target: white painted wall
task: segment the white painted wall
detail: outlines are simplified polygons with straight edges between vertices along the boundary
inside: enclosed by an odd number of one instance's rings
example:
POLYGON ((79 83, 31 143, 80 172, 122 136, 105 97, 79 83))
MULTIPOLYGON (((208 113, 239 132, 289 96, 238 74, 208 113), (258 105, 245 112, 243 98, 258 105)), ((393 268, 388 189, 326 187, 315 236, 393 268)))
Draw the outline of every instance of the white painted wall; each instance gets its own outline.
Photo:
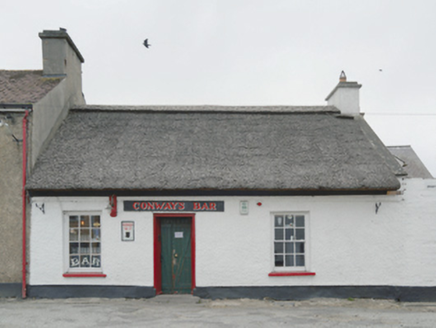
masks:
POLYGON ((196 213, 196 274, 197 286, 266 286, 289 285, 385 285, 408 286, 436 286, 436 180, 403 180, 405 194, 396 196, 260 197, 118 197, 118 216, 113 219, 105 208, 108 203, 108 197, 82 198, 35 197, 32 201, 32 220, 30 254, 30 285, 59 284, 84 284, 153 286, 153 214, 149 212, 123 212, 122 200, 225 200, 225 212, 211 213, 196 213), (107 278, 65 278, 61 275, 65 272, 63 229, 63 212, 80 211, 100 211, 102 216, 102 266, 107 278), (308 239, 310 271, 316 272, 316 276, 276 277, 267 276, 273 269, 272 212, 303 211, 308 213, 309 223, 308 239), (135 242, 121 242, 121 222, 125 220, 135 221, 135 242), (249 200, 249 215, 239 215, 239 200, 249 200), (45 203, 45 214, 36 208, 35 204, 45 203), (375 202, 382 202, 379 211, 375 213, 375 202))

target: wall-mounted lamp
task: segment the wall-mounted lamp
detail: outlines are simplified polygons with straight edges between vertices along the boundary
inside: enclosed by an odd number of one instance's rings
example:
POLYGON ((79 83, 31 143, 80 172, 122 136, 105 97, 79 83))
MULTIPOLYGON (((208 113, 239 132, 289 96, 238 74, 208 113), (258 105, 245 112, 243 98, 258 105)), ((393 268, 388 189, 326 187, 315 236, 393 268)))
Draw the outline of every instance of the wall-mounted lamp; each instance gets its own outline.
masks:
POLYGON ((117 197, 114 193, 114 195, 109 196, 109 202, 110 216, 112 217, 116 217, 117 215, 117 197))

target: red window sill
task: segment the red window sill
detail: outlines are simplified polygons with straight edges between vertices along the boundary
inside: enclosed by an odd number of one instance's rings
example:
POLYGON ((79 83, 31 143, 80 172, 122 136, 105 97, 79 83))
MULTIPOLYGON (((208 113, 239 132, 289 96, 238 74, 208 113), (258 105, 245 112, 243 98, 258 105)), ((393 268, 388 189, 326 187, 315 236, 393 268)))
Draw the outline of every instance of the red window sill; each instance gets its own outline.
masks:
POLYGON ((313 272, 272 272, 268 274, 268 276, 273 277, 290 276, 313 276, 317 273, 313 272))
POLYGON ((63 277, 69 278, 76 277, 84 277, 100 278, 104 278, 108 275, 100 273, 99 273, 65 273, 64 272, 63 277))

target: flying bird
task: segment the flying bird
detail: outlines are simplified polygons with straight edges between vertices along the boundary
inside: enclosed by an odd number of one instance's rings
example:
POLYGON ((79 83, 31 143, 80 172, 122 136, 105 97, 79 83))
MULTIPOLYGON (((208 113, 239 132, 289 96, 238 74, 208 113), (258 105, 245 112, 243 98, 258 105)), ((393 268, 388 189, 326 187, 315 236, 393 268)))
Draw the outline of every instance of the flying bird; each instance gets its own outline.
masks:
POLYGON ((143 43, 143 45, 147 48, 148 48, 152 45, 148 43, 148 39, 145 39, 143 43))

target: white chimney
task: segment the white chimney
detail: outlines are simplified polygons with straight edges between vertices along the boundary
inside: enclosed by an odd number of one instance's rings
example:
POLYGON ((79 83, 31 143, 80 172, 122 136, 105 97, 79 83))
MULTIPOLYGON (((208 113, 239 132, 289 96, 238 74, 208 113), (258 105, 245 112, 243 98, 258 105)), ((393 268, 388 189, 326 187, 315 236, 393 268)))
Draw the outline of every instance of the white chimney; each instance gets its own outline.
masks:
POLYGON ((340 81, 333 91, 327 96, 326 100, 330 106, 334 106, 340 110, 342 115, 347 115, 354 116, 360 114, 359 97, 359 89, 363 86, 355 82, 348 82, 344 71, 342 71, 340 77, 340 81))

